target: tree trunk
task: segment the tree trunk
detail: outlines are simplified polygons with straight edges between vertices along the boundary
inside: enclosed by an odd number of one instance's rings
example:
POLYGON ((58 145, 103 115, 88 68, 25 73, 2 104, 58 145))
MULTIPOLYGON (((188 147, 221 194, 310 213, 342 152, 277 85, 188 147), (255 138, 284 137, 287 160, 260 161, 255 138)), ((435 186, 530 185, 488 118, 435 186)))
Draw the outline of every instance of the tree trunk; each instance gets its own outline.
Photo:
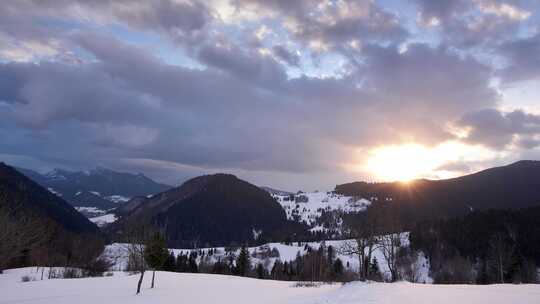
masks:
POLYGON ((155 270, 153 270, 152 278, 151 287, 152 288, 154 288, 154 284, 155 274, 155 270))
POLYGON ((359 252, 358 256, 359 264, 359 279, 362 281, 364 281, 364 275, 363 277, 364 271, 363 273, 364 268, 363 263, 363 258, 361 254, 359 252))
POLYGON ((504 278, 503 263, 501 255, 499 255, 499 267, 500 279, 500 283, 503 284, 504 282, 504 278))
POLYGON ((140 276, 137 287, 137 293, 135 294, 139 294, 140 292, 141 286, 143 279, 144 275, 144 271, 141 271, 140 276))
POLYGON ((370 271, 372 256, 373 249, 372 248, 373 245, 370 244, 368 247, 368 252, 367 257, 368 265, 366 266, 366 270, 365 274, 366 278, 369 278, 370 276, 370 271))

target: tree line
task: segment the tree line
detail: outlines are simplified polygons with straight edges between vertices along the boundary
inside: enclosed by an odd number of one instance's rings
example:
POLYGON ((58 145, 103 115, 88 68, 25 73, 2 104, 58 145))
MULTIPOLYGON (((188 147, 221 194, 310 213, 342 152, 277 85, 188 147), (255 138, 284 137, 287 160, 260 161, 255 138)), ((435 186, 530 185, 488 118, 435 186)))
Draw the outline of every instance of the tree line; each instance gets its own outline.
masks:
POLYGON ((38 265, 41 271, 41 278, 66 277, 99 276, 110 268, 110 263, 100 257, 104 247, 104 240, 98 235, 89 234, 85 235, 72 233, 65 230, 52 220, 41 218, 27 210, 11 209, 0 205, 0 274, 3 269, 38 265), (49 269, 45 275, 45 268, 49 269), (61 268, 61 271, 53 268, 61 268))
POLYGON ((423 251, 431 261, 431 274, 436 283, 467 283, 471 284, 508 283, 534 283, 538 282, 537 268, 540 263, 540 206, 517 210, 497 210, 475 211, 463 217, 448 219, 426 221, 418 223, 411 229, 410 235, 411 247, 423 251))

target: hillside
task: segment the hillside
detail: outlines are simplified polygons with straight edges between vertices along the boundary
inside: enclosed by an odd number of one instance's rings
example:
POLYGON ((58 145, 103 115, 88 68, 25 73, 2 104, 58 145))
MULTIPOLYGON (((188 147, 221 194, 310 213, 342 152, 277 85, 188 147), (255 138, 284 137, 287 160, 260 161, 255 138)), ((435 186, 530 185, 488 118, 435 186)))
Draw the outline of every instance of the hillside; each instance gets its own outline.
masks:
POLYGON ((62 199, 23 175, 13 168, 0 162, 0 206, 4 207, 23 216, 37 216, 44 219, 51 220, 67 231, 79 234, 90 233, 97 233, 98 228, 69 204, 62 199))
POLYGON ((360 212, 364 211, 372 203, 368 200, 363 198, 343 195, 332 192, 324 192, 318 191, 316 192, 300 192, 296 194, 282 194, 278 193, 272 195, 285 211, 288 219, 296 222, 303 223, 309 226, 311 232, 324 232, 331 236, 336 236, 340 235, 343 221, 342 218, 344 214, 360 212))
POLYGON ((61 198, 50 192, 9 166, 0 162, 0 275, 3 269, 40 263, 47 265, 52 264, 79 267, 83 267, 95 259, 101 253, 104 243, 103 236, 96 225, 95 225, 61 198))
POLYGON ((161 193, 148 198, 139 197, 132 200, 117 210, 117 214, 124 217, 112 226, 111 230, 118 231, 127 225, 135 223, 150 222, 165 231, 170 245, 181 246, 193 246, 197 244, 225 245, 233 243, 240 243, 263 239, 274 236, 280 231, 290 233, 295 230, 286 230, 290 227, 284 211, 270 194, 256 186, 227 174, 217 174, 197 177, 187 181, 179 187, 161 193))
POLYGON ((451 179, 441 180, 415 180, 408 183, 397 182, 389 183, 375 183, 357 182, 335 186, 335 192, 345 195, 365 197, 375 203, 392 202, 404 215, 413 219, 421 218, 448 217, 463 215, 473 210, 498 209, 516 209, 540 205, 540 161, 520 161, 509 165, 489 169, 476 173, 451 179))
POLYGON ((117 207, 131 198, 137 196, 145 196, 161 192, 171 188, 171 186, 158 183, 142 174, 135 174, 119 172, 104 168, 98 167, 96 169, 88 171, 71 171, 59 169, 55 169, 45 174, 41 174, 35 171, 21 168, 16 169, 36 182, 46 188, 51 192, 56 194, 74 206, 79 207, 93 207, 103 211, 117 207))

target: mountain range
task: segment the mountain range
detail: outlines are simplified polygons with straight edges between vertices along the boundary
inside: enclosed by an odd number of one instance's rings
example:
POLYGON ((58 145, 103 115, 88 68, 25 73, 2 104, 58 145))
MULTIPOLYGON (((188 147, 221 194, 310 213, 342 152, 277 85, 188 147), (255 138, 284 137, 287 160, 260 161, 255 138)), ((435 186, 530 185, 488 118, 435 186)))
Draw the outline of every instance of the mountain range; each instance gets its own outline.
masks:
MULTIPOLYGON (((359 182, 337 185, 332 192, 298 193, 294 194, 265 187, 258 187, 229 174, 204 175, 192 179, 175 188, 155 182, 140 174, 120 173, 101 168, 86 172, 76 172, 57 170, 44 174, 22 169, 17 169, 47 189, 47 201, 50 201, 51 191, 78 207, 115 208, 110 215, 118 221, 104 229, 113 236, 120 234, 126 226, 148 223, 166 233, 171 246, 220 245, 237 244, 270 240, 283 240, 287 238, 313 237, 313 233, 325 233, 340 228, 341 218, 346 213, 362 212, 367 209, 389 206, 398 212, 407 224, 426 219, 450 218, 466 215, 475 210, 496 209, 517 209, 540 206, 540 161, 520 161, 509 165, 493 168, 456 178, 441 180, 431 180, 421 179, 408 182, 371 183, 359 182)), ((19 178, 12 173, 3 180, 5 190, 16 187, 19 178)), ((56 220, 77 221, 83 221, 80 217, 63 215, 56 220)), ((16 190, 34 192, 33 186, 16 190)), ((62 214, 59 210, 53 214, 62 214)))
POLYGON ((32 170, 21 168, 17 168, 17 170, 44 187, 62 198, 74 206, 79 207, 93 207, 102 210, 106 210, 118 207, 121 204, 136 196, 143 196, 152 195, 166 190, 171 188, 171 186, 156 182, 142 174, 135 174, 119 172, 97 166, 95 169, 87 171, 71 171, 59 169, 55 169, 49 172, 42 174, 32 170))

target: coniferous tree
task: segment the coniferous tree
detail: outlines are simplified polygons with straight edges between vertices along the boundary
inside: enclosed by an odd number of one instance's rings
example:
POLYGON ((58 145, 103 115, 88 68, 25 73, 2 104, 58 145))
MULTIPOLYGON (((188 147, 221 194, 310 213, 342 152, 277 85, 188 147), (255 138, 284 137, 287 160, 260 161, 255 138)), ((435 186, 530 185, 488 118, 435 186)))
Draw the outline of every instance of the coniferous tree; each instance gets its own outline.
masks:
POLYGON ((176 271, 176 258, 174 254, 175 253, 171 251, 163 265, 162 269, 165 271, 169 271, 171 272, 176 271))
POLYGON ((161 269, 169 256, 169 252, 166 246, 165 238, 159 233, 155 233, 154 236, 149 239, 145 247, 144 252, 144 256, 146 263, 153 269, 152 275, 151 288, 154 288, 155 276, 155 271, 161 269))
POLYGON ((246 247, 242 245, 242 247, 236 261, 236 264, 237 274, 241 276, 246 276, 249 272, 251 267, 250 262, 250 258, 249 253, 246 247))
POLYGON ((189 268, 186 270, 192 273, 197 273, 199 272, 198 268, 197 259, 197 253, 196 251, 192 251, 189 256, 188 263, 187 267, 189 268))
POLYGON ((265 270, 262 264, 260 262, 257 266, 256 271, 258 280, 259 279, 264 279, 265 275, 265 270))
POLYGON ((377 258, 375 256, 369 266, 370 267, 369 278, 371 280, 377 281, 381 281, 382 279, 382 275, 380 272, 377 258))

